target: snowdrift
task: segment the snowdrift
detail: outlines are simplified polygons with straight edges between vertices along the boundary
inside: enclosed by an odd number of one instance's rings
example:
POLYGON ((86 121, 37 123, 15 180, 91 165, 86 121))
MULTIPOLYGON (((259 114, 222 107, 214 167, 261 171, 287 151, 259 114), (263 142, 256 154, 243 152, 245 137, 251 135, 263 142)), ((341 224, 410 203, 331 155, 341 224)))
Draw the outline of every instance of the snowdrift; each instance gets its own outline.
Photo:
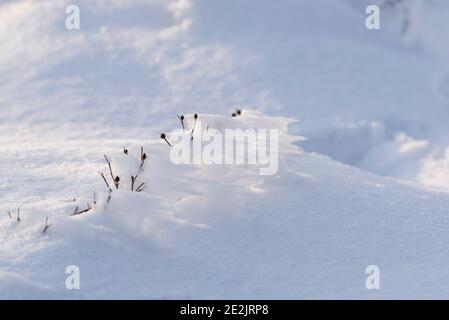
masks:
POLYGON ((447 16, 449 9, 446 1, 402 1, 406 8, 394 8, 384 14, 381 31, 373 33, 364 28, 364 1, 269 1, 211 1, 169 0, 77 1, 82 11, 82 28, 74 33, 64 28, 66 1, 11 1, 0 4, 0 287, 0 298, 218 298, 227 299, 250 298, 448 298, 449 141, 447 16), (273 175, 261 176, 257 165, 174 165, 170 160, 170 147, 159 136, 181 126, 176 115, 185 114, 187 134, 193 126, 192 113, 198 113, 204 130, 222 131, 227 128, 275 128, 280 131, 278 171, 273 175), (120 188, 110 194, 98 171, 109 177, 104 155, 110 160, 115 174, 120 176, 120 188), (81 290, 67 290, 65 283, 67 265, 79 266, 81 290), (366 266, 379 266, 381 290, 366 290, 366 266), (131 176, 138 175, 135 188, 145 183, 142 191, 131 190, 131 176), (140 170, 141 146, 148 157, 140 170), (244 111, 240 117, 230 117, 236 107, 244 111), (402 31, 405 19, 409 19, 407 33, 402 31))

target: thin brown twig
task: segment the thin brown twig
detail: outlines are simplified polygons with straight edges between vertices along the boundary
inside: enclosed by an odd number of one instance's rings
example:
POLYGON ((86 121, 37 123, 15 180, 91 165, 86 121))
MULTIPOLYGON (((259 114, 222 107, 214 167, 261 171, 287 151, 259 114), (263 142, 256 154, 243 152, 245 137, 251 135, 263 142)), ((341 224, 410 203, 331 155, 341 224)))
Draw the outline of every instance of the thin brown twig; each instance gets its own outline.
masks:
POLYGON ((134 189, 134 184, 137 178, 137 176, 132 176, 131 174, 131 191, 135 190, 134 189))
POLYGON ((79 207, 77 205, 74 212, 72 215, 73 216, 82 214, 91 210, 92 210, 91 204, 87 203, 87 208, 83 210, 79 211, 78 212, 79 207))
POLYGON ((118 175, 116 178, 114 175, 112 170, 112 166, 110 161, 107 157, 105 154, 104 157, 108 165, 110 174, 114 184, 117 190, 119 187, 119 180, 118 175))

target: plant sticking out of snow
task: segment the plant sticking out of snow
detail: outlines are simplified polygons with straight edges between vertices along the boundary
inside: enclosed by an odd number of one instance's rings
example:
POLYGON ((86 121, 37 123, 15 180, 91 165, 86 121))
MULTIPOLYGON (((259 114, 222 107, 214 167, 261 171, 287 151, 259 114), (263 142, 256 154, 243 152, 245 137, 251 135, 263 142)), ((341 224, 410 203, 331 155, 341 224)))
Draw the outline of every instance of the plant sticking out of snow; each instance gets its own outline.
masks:
MULTIPOLYGON (((21 207, 17 208, 17 218, 16 220, 18 224, 19 222, 23 220, 20 217, 20 208, 21 207)), ((11 210, 8 210, 8 216, 11 221, 13 218, 12 216, 13 214, 11 210)))
POLYGON ((78 206, 76 206, 74 211, 72 215, 74 216, 75 215, 79 215, 89 211, 93 209, 93 208, 88 202, 87 204, 87 208, 82 210, 81 209, 80 211, 78 206))
MULTIPOLYGON (((121 180, 119 176, 114 174, 111 161, 105 154, 104 157, 108 166, 109 172, 110 177, 112 182, 112 184, 108 180, 108 179, 102 171, 98 171, 101 177, 109 191, 109 195, 107 203, 109 202, 113 189, 111 186, 113 184, 115 187, 115 189, 119 189, 120 184, 121 180)), ((140 192, 144 190, 145 186, 144 182, 140 183, 136 188, 137 183, 136 183, 139 176, 141 172, 148 157, 144 150, 143 146, 140 149, 140 163, 138 169, 135 173, 130 175, 131 179, 131 184, 130 188, 132 192, 133 191, 140 192)), ((127 157, 129 154, 129 150, 123 146, 123 152, 127 157)), ((162 139, 162 134, 161 137, 162 139)))
POLYGON ((112 166, 110 161, 106 155, 104 155, 104 157, 108 165, 109 169, 110 175, 114 184, 117 190, 118 189, 119 189, 120 178, 117 174, 117 176, 114 176, 112 169, 112 166))
POLYGON ((145 187, 145 183, 141 183, 136 189, 136 192, 140 192, 144 190, 145 187))
POLYGON ((191 132, 191 140, 193 140, 193 135, 195 128, 198 117, 198 114, 195 113, 194 116, 194 122, 191 132))
POLYGON ((144 151, 143 147, 141 147, 141 155, 140 157, 141 161, 140 168, 142 168, 144 164, 146 159, 147 159, 147 156, 145 152, 144 151))
MULTIPOLYGON (((160 138, 166 142, 171 148, 172 146, 172 145, 167 139, 165 133, 161 133, 160 138)), ((192 131, 193 133, 193 130, 192 131)), ((193 140, 193 137, 192 138, 193 140)))
MULTIPOLYGON (((138 171, 136 175, 131 175, 131 191, 135 191, 134 190, 135 183, 138 177, 141 172, 147 158, 147 156, 145 152, 144 151, 143 147, 141 147, 140 160, 141 162, 138 171)), ((142 192, 145 186, 145 183, 141 183, 135 190, 137 192, 142 192)))
POLYGON ((241 113, 242 113, 240 109, 236 109, 236 111, 232 113, 232 117, 236 117, 241 115, 241 113))
MULTIPOLYGON (((121 180, 119 176, 115 174, 113 169, 112 162, 108 156, 104 155, 108 168, 109 172, 109 178, 101 171, 97 171, 104 182, 109 192, 107 197, 106 204, 109 204, 112 195, 113 189, 112 184, 117 191, 121 185, 121 180)), ((130 187, 131 191, 140 192, 145 189, 145 183, 143 182, 137 185, 137 181, 140 174, 144 167, 145 162, 148 157, 144 150, 143 146, 140 149, 140 162, 137 167, 137 171, 130 175, 131 179, 131 183, 130 187)), ((88 201, 85 208, 81 209, 79 205, 77 205, 71 215, 74 216, 82 214, 92 210, 97 203, 97 196, 94 191, 93 202, 93 207, 88 201)), ((123 147, 123 153, 126 157, 130 155, 129 150, 125 147, 123 147)))
POLYGON ((109 190, 109 191, 113 191, 112 190, 103 172, 99 171, 99 173, 106 185, 109 190))
POLYGON ((180 120, 183 130, 184 131, 185 131, 184 116, 185 115, 178 115, 178 119, 180 120))
MULTIPOLYGON (((17 222, 20 222, 21 221, 20 214, 20 208, 21 207, 17 208, 17 222)), ((11 210, 8 210, 8 215, 11 221, 13 219, 11 210)))
POLYGON ((51 225, 51 224, 48 223, 48 217, 47 215, 45 222, 44 228, 42 233, 45 234, 48 230, 51 225))
POLYGON ((119 176, 116 176, 114 180, 114 184, 115 184, 117 189, 118 189, 120 180, 119 176))

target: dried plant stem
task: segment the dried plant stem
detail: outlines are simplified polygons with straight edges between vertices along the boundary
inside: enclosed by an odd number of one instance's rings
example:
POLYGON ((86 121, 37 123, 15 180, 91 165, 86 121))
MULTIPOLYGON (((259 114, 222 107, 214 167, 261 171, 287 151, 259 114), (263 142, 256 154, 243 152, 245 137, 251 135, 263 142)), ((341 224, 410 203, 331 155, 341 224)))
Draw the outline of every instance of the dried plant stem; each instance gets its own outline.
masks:
POLYGON ((183 115, 179 116, 179 115, 177 116, 181 123, 183 130, 184 131, 185 131, 184 118, 184 116, 183 115))
POLYGON ((141 183, 136 189, 136 192, 140 192, 144 190, 145 187, 145 183, 141 183))
POLYGON ((135 190, 134 189, 134 185, 137 178, 137 176, 132 176, 131 174, 131 191, 135 190))
POLYGON ((45 234, 51 225, 52 224, 48 224, 48 217, 46 217, 45 225, 43 230, 43 234, 45 234))
POLYGON ((142 168, 144 164, 147 157, 146 153, 144 152, 143 145, 141 148, 141 158, 140 156, 141 161, 140 168, 142 168))
POLYGON ((191 140, 193 140, 193 134, 196 126, 198 115, 199 114, 194 114, 194 122, 191 132, 191 140))
POLYGON ((108 184, 106 177, 105 179, 104 173, 99 171, 98 173, 99 173, 105 183, 109 190, 111 190, 109 183, 108 184))
POLYGON ((118 176, 114 176, 112 169, 112 166, 110 161, 105 154, 104 157, 108 165, 110 174, 113 182, 117 190, 119 187, 119 180, 118 176))
POLYGON ((79 211, 78 212, 79 208, 77 205, 73 214, 72 214, 73 216, 82 214, 91 210, 92 210, 91 204, 87 203, 87 208, 83 210, 79 211))

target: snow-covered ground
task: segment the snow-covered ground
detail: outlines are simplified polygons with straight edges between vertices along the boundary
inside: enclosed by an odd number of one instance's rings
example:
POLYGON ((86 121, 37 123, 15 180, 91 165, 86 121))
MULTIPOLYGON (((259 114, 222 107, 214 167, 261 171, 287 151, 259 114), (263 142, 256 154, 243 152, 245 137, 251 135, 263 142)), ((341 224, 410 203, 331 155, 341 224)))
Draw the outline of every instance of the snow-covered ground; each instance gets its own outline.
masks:
POLYGON ((447 41, 449 6, 444 0, 402 2, 406 5, 381 7, 381 31, 365 29, 365 5, 384 1, 346 0, 223 1, 194 0, 61 0, 19 1, 0 1, 0 298, 206 298, 292 298, 449 298, 449 45, 447 41), (170 147, 158 136, 181 126, 176 115, 185 114, 190 129, 194 112, 211 128, 279 128, 279 172, 270 176, 260 175, 257 165, 174 165, 170 160, 170 147), (109 193, 97 171, 109 174, 103 155, 107 155, 121 180, 119 189, 109 193), (81 30, 67 30, 65 8, 72 3, 80 6, 81 30), (380 290, 368 290, 365 285, 367 265, 380 267, 380 290), (80 290, 66 289, 66 266, 80 267, 80 290), (137 183, 146 182, 143 192, 131 192, 129 176, 140 172, 137 183), (140 147, 149 155, 140 170, 140 147), (244 110, 239 118, 229 116, 237 108, 244 110), (71 214, 89 207, 94 209, 78 215, 71 214), (51 227, 43 233, 46 217, 51 227))

